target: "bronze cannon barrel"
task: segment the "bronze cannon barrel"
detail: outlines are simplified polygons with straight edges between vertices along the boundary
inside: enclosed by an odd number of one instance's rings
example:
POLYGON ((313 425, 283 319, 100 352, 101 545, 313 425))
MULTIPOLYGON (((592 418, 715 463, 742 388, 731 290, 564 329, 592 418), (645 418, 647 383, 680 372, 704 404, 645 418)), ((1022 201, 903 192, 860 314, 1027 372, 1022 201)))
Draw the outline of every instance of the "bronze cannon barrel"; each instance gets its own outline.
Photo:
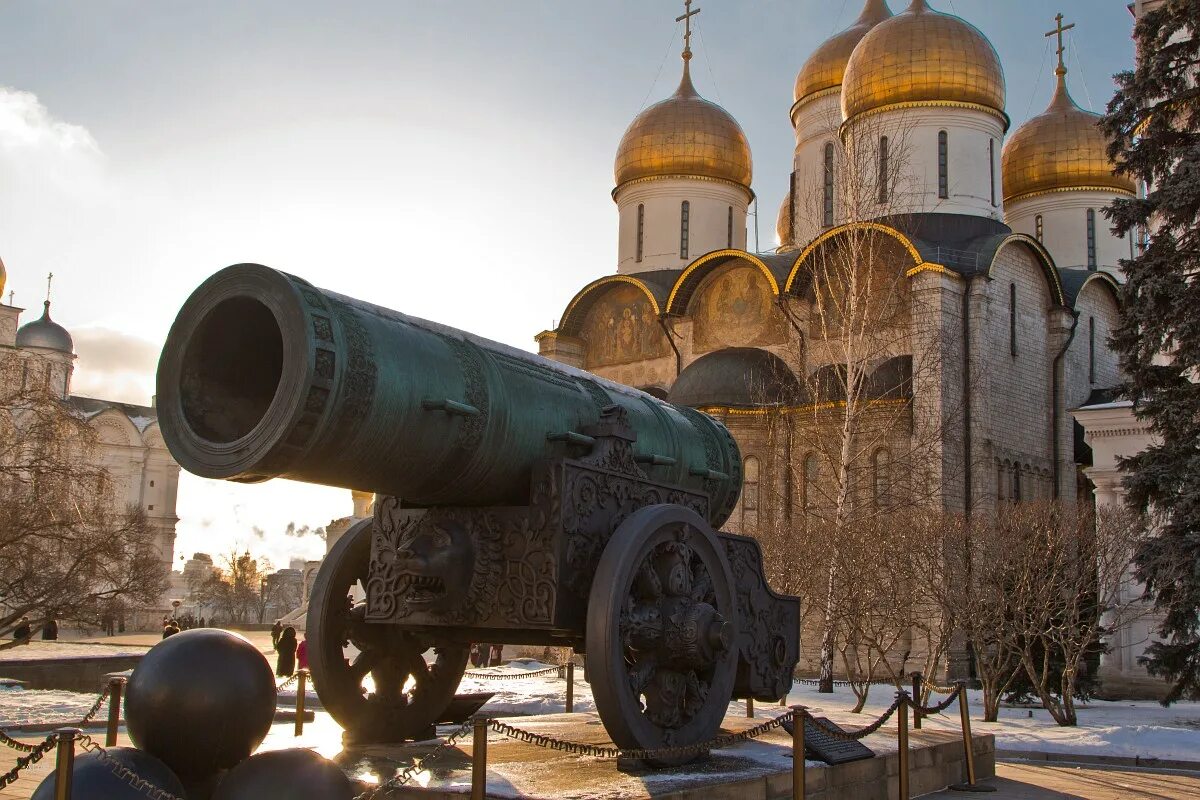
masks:
POLYGON ((277 477, 392 495, 413 506, 528 505, 533 464, 554 454, 585 454, 592 441, 585 429, 599 422, 602 408, 619 405, 637 436, 633 452, 650 479, 705 493, 710 498, 710 522, 718 528, 732 511, 742 484, 739 448, 721 423, 693 409, 678 407, 591 374, 471 334, 314 287, 303 279, 261 265, 241 264, 219 271, 198 287, 181 308, 164 345, 157 376, 158 417, 169 450, 186 470, 205 477, 251 482, 277 477))

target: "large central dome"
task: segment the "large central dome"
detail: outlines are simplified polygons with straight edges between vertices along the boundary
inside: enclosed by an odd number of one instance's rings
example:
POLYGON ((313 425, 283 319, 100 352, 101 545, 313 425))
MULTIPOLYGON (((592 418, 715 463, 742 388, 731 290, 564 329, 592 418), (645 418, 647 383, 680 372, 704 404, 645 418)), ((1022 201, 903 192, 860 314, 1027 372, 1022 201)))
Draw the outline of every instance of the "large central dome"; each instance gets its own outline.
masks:
POLYGON ((749 190, 752 177, 752 159, 747 137, 738 122, 721 107, 702 98, 695 90, 685 61, 684 72, 680 85, 673 95, 647 108, 635 118, 623 136, 616 155, 614 171, 617 188, 631 181, 654 177, 684 176, 709 178, 733 182, 749 190))
POLYGON ((1005 82, 999 58, 993 46, 980 31, 960 18, 931 10, 924 0, 914 0, 906 11, 878 24, 865 35, 851 55, 843 78, 842 101, 843 117, 847 120, 862 114, 892 106, 917 105, 960 105, 982 107, 1003 115, 1005 106, 1005 82))

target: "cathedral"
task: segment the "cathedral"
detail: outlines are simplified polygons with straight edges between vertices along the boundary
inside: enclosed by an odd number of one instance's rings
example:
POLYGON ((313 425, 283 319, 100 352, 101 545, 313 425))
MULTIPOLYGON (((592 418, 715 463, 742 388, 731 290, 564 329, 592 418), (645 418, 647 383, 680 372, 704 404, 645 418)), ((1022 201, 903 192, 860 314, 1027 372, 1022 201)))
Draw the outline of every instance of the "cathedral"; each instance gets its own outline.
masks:
POLYGON ((986 514, 1000 503, 1030 499, 1087 500, 1089 450, 1070 414, 1095 392, 1118 384, 1118 361, 1106 342, 1118 319, 1119 259, 1130 256, 1136 243, 1113 235, 1101 211, 1112 199, 1137 192, 1131 180, 1113 174, 1096 115, 1079 108, 1067 89, 1061 14, 1056 29, 1058 60, 1053 91, 1045 111, 1011 131, 1003 65, 983 31, 920 0, 896 10, 885 0, 867 0, 856 22, 818 47, 799 68, 789 117, 796 137, 789 191, 778 214, 778 248, 768 254, 747 249, 747 213, 754 199, 752 150, 743 129, 725 109, 701 97, 690 75, 690 0, 681 77, 675 93, 637 114, 617 146, 612 195, 619 217, 616 270, 584 285, 568 302, 556 328, 536 335, 541 354, 721 418, 741 445, 746 481, 729 529, 755 534, 771 519, 797 531, 831 499, 820 487, 834 467, 810 434, 852 403, 909 408, 906 423, 897 416, 854 468, 869 503, 897 490, 917 471, 937 488, 927 497, 949 513, 986 514), (886 295, 888 337, 846 333, 847 308, 834 298, 869 279, 886 295), (911 459, 915 439, 925 436, 921 456, 911 459))
MULTIPOLYGON (((167 450, 158 427, 156 408, 152 407, 72 395, 70 389, 75 360, 74 343, 69 331, 50 317, 50 299, 44 300, 42 317, 20 325, 21 309, 11 304, 11 294, 9 304, 0 303, 0 360, 14 364, 16 369, 0 371, 0 380, 43 381, 96 431, 98 449, 97 456, 119 490, 113 502, 123 508, 131 505, 141 507, 158 534, 158 544, 164 571, 170 572, 174 556, 177 493, 180 467, 167 450)), ((159 608, 133 609, 130 617, 121 621, 135 628, 154 625, 170 606, 168 598, 163 598, 159 608)), ((6 276, 4 265, 0 261, 0 295, 4 291, 6 276)), ((19 387, 0 386, 0 390, 19 387)))

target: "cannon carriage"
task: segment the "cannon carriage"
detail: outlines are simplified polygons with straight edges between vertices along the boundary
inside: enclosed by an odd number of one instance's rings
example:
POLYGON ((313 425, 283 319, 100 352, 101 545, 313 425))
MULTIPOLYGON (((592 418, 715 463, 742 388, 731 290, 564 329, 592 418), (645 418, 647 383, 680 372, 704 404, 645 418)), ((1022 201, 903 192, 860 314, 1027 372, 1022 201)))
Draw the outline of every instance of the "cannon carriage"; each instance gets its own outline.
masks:
POLYGON ((778 699, 788 692, 798 655, 799 601, 770 590, 755 540, 718 531, 734 509, 742 484, 738 446, 721 423, 704 414, 503 345, 314 287, 305 280, 258 265, 238 265, 218 272, 197 289, 182 308, 166 341, 158 372, 158 410, 166 444, 183 467, 201 476, 251 482, 280 477, 377 493, 374 517, 354 523, 329 552, 312 588, 307 623, 311 672, 324 706, 357 741, 395 741, 424 735, 446 710, 466 667, 470 642, 568 646, 583 654, 598 713, 616 745, 647 750, 699 743, 714 737, 731 698, 778 699))

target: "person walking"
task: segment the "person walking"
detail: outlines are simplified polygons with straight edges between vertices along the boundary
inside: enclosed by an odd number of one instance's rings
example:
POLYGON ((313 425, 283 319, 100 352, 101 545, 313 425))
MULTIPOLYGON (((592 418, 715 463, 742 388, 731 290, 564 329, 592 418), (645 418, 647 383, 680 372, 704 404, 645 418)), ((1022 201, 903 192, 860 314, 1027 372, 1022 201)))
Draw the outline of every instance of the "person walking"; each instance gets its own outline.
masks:
POLYGON ((503 662, 503 644, 492 644, 490 649, 489 658, 489 666, 500 666, 503 662))
POLYGON ((308 644, 306 634, 298 646, 296 651, 297 669, 309 669, 308 656, 308 644))
POLYGON ((27 617, 22 617, 19 621, 17 626, 13 631, 12 636, 13 640, 26 642, 30 641, 32 637, 30 624, 27 617))
POLYGON ((283 626, 280 619, 276 619, 272 627, 271 632, 272 645, 274 650, 278 651, 280 638, 283 631, 283 626))
POLYGON ((180 628, 174 619, 169 619, 166 625, 164 625, 162 636, 164 640, 175 634, 180 632, 180 628))
POLYGON ((278 653, 276 675, 283 677, 289 677, 295 673, 297 647, 296 632, 293 626, 286 626, 280 635, 275 648, 278 653))

